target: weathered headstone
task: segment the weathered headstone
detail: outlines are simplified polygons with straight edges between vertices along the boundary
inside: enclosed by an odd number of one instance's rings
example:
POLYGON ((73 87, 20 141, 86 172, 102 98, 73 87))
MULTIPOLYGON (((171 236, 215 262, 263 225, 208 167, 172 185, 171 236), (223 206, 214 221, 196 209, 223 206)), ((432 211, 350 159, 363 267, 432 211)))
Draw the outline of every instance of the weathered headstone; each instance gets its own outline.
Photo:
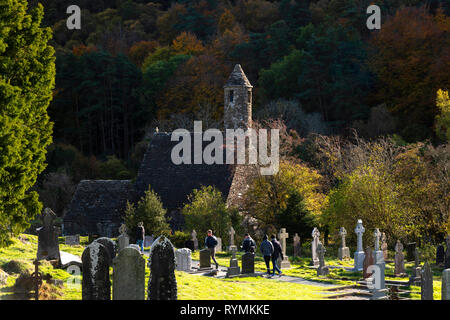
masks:
POLYGON ((228 277, 241 274, 240 273, 240 268, 238 264, 238 260, 236 258, 237 247, 233 245, 234 246, 231 246, 230 245, 231 249, 232 256, 230 260, 230 266, 227 270, 227 272, 226 276, 228 277))
POLYGON ((312 251, 312 263, 310 263, 314 266, 318 266, 319 264, 319 259, 317 253, 317 248, 319 241, 320 232, 319 231, 315 226, 312 232, 311 253, 312 251))
POLYGON ((381 238, 381 249, 383 253, 383 255, 384 261, 388 260, 388 246, 386 236, 386 235, 383 231, 381 238))
POLYGON ((374 261, 374 259, 371 248, 370 247, 366 247, 365 253, 365 257, 363 263, 363 278, 366 279, 372 276, 372 272, 368 272, 368 268, 373 265, 375 264, 374 261))
POLYGON ((384 255, 382 250, 380 250, 380 239, 382 235, 378 228, 376 228, 374 232, 374 264, 377 264, 384 263, 384 255))
POLYGON ((285 228, 281 228, 279 233, 278 236, 280 240, 284 259, 281 262, 281 267, 282 269, 286 269, 291 267, 289 260, 289 259, 286 253, 286 249, 287 245, 286 244, 286 240, 289 236, 289 234, 287 233, 285 228))
POLYGON ((421 279, 422 269, 420 266, 420 259, 419 250, 417 247, 415 250, 415 267, 414 265, 411 269, 410 284, 421 285, 421 279))
POLYGON ((42 220, 43 226, 37 229, 38 235, 38 241, 37 260, 60 260, 59 244, 58 237, 59 233, 59 229, 54 225, 54 221, 56 218, 56 214, 49 208, 45 208, 42 216, 42 220))
POLYGON ((406 260, 407 262, 412 261, 414 261, 415 257, 416 242, 409 242, 411 243, 407 243, 406 248, 406 260))
POLYGON ((385 263, 381 263, 369 267, 367 272, 372 273, 372 277, 365 280, 370 281, 370 285, 369 289, 371 290, 372 294, 371 300, 387 300, 387 290, 385 286, 385 263))
POLYGON ((119 234, 117 241, 118 241, 118 251, 122 250, 123 249, 129 245, 129 237, 127 233, 127 229, 125 223, 124 225, 123 223, 119 229, 120 236, 119 234))
POLYGON ((138 251, 130 247, 126 247, 119 251, 118 255, 113 259, 113 300, 145 300, 145 260, 138 251))
POLYGON ((205 249, 200 250, 200 264, 199 268, 202 269, 210 269, 211 267, 211 253, 209 249, 205 248, 205 249))
POLYGON ((445 269, 442 273, 442 286, 441 299, 444 300, 450 300, 450 269, 445 269))
POLYGON ((194 245, 194 250, 198 250, 199 246, 198 248, 198 243, 197 234, 195 230, 193 230, 191 234, 191 240, 193 241, 194 245))
POLYGON ((346 245, 346 238, 347 232, 345 228, 343 227, 341 227, 339 233, 341 237, 341 246, 342 247, 338 248, 338 257, 340 260, 349 259, 350 257, 350 253, 349 249, 346 245))
POLYGON ((111 286, 109 274, 110 256, 106 247, 99 242, 94 241, 84 249, 81 259, 82 259, 82 268, 83 272, 82 279, 82 300, 111 300, 111 286))
POLYGON ((152 246, 154 239, 154 237, 152 236, 145 236, 144 239, 144 248, 146 248, 152 246))
POLYGON ((231 253, 232 250, 231 247, 235 245, 234 243, 234 239, 235 231, 233 227, 231 226, 229 231, 228 233, 230 237, 229 240, 229 245, 228 249, 231 253))
POLYGON ((250 252, 248 252, 243 255, 242 256, 242 269, 241 273, 244 274, 253 274, 254 272, 254 260, 255 254, 250 252))
POLYGON ((300 238, 296 232, 295 235, 293 239, 293 243, 294 257, 300 257, 301 253, 301 249, 300 238))
POLYGON ((80 235, 78 234, 76 235, 69 235, 65 236, 65 244, 68 245, 72 246, 75 245, 79 245, 80 243, 80 235))
POLYGON ((150 277, 148 283, 148 300, 177 300, 177 284, 175 274, 175 266, 176 262, 175 259, 174 248, 169 239, 164 236, 159 236, 152 245, 149 259, 150 277))
POLYGON ((405 274, 404 265, 404 261, 403 246, 399 239, 397 242, 395 248, 395 264, 394 275, 397 276, 404 276, 405 274))
POLYGON ((446 246, 447 246, 445 254, 444 269, 449 269, 450 267, 450 235, 447 235, 446 240, 446 246))
POLYGON ((217 244, 215 248, 215 252, 222 252, 222 239, 220 237, 216 237, 217 241, 217 244))
POLYGON ((423 268, 421 278, 421 300, 433 300, 433 275, 431 269, 431 268, 428 262, 425 262, 423 268))
POLYGON ((192 270, 191 269, 192 265, 191 250, 187 248, 181 248, 183 249, 178 249, 175 251, 176 263, 176 270, 188 272, 192 270))
POLYGON ((141 252, 141 251, 140 247, 136 244, 130 244, 128 247, 132 248, 140 252, 141 252))
POLYGON ((93 242, 98 242, 105 246, 108 251, 108 253, 110 256, 109 264, 112 265, 112 262, 115 257, 116 253, 116 242, 111 239, 106 237, 102 237, 97 239, 93 242))
POLYGON ((363 250, 363 242, 362 237, 363 239, 363 233, 365 232, 365 228, 363 226, 362 221, 363 220, 359 219, 355 228, 354 232, 356 233, 357 237, 357 249, 355 253, 354 254, 354 270, 359 271, 363 270, 363 263, 365 255, 364 251, 363 250))
POLYGON ((323 246, 321 242, 319 242, 317 248, 317 252, 319 259, 319 265, 317 270, 317 274, 318 276, 327 275, 329 274, 329 270, 328 266, 325 265, 325 254, 326 250, 324 246, 323 246))
POLYGON ((443 245, 441 244, 440 243, 437 247, 436 252, 436 265, 440 267, 442 267, 444 266, 445 258, 445 249, 443 245))

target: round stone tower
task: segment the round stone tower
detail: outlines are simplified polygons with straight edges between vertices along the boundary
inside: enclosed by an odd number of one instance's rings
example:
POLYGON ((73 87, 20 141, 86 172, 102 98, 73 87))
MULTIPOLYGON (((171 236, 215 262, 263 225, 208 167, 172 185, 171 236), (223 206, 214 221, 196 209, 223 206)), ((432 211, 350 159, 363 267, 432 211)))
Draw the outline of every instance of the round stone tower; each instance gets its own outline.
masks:
POLYGON ((233 71, 230 76, 224 87, 224 129, 236 129, 240 128, 245 130, 252 125, 252 86, 246 76, 240 64, 236 64, 233 71))

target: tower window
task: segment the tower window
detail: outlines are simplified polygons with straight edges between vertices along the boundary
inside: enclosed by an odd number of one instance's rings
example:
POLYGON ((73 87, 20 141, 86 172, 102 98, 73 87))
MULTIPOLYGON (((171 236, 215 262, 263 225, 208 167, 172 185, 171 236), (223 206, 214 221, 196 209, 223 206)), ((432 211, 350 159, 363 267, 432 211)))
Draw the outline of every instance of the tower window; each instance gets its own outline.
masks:
POLYGON ((233 102, 234 96, 234 92, 235 91, 231 90, 229 92, 229 102, 233 102))
POLYGON ((248 90, 248 103, 251 103, 251 92, 252 91, 248 90))

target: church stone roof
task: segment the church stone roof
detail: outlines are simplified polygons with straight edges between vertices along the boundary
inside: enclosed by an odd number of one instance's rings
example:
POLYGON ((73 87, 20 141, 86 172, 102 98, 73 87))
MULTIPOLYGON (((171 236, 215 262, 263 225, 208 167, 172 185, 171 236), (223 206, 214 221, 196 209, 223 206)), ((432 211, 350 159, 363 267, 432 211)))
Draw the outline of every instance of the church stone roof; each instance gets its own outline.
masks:
MULTIPOLYGON (((147 190, 149 185, 155 192, 159 194, 164 205, 169 210, 182 208, 188 201, 188 197, 194 189, 210 185, 215 187, 222 192, 225 201, 227 199, 233 179, 235 169, 234 165, 222 164, 181 164, 177 165, 172 162, 171 155, 172 148, 180 142, 171 140, 171 133, 155 133, 152 137, 138 173, 136 181, 136 188, 140 197, 147 190)), ((193 136, 191 132, 191 154, 193 160, 193 136)), ((202 150, 210 142, 203 142, 202 150)))
POLYGON ((233 86, 243 86, 251 88, 252 86, 249 81, 244 72, 240 64, 236 64, 232 73, 231 73, 229 78, 224 87, 233 86))
POLYGON ((80 234, 82 235, 95 234, 112 237, 117 235, 126 205, 127 200, 133 203, 137 199, 134 184, 129 180, 83 180, 79 182, 64 218, 64 226, 65 234, 80 234))

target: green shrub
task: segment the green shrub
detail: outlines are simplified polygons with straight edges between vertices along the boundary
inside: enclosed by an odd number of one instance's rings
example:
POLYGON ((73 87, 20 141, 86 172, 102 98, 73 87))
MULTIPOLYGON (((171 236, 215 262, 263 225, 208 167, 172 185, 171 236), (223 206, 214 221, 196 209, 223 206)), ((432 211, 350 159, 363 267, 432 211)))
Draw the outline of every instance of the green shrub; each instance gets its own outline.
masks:
POLYGON ((145 194, 139 201, 137 205, 127 202, 127 206, 125 212, 125 222, 132 243, 135 243, 135 231, 139 222, 144 222, 145 235, 152 235, 156 238, 162 234, 169 236, 170 232, 170 228, 167 220, 165 216, 166 212, 158 195, 149 187, 145 194))
POLYGON ((169 236, 169 238, 173 245, 177 248, 184 248, 185 246, 185 242, 191 238, 191 237, 190 233, 181 231, 176 231, 174 234, 169 236))

